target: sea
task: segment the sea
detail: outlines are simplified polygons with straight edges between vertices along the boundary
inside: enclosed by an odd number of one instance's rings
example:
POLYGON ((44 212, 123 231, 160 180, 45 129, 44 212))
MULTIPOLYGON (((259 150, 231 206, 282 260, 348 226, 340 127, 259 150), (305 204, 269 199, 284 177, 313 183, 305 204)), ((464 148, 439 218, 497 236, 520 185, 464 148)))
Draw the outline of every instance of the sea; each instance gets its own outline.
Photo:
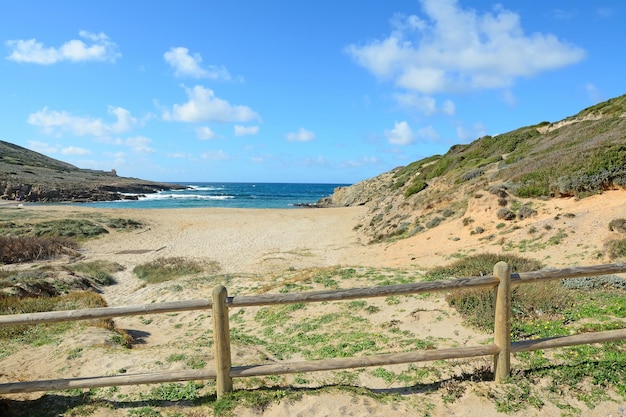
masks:
POLYGON ((178 182, 173 184, 189 187, 183 190, 168 190, 150 194, 141 195, 138 200, 124 200, 105 202, 81 203, 82 206, 105 208, 134 208, 141 209, 219 207, 226 208, 296 208, 315 203, 320 199, 331 195, 335 188, 350 185, 346 184, 285 183, 231 183, 197 182, 182 183, 178 182))

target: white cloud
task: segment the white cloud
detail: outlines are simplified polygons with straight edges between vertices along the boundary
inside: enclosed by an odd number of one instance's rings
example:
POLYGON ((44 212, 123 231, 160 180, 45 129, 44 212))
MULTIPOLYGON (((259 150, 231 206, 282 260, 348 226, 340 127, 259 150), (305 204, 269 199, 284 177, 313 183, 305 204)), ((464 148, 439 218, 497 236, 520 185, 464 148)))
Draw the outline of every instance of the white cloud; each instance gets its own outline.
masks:
POLYGON ((575 17, 576 13, 574 10, 556 9, 555 8, 552 12, 553 17, 557 20, 569 21, 575 17))
POLYGON ((595 9, 595 11, 596 15, 601 18, 607 18, 612 17, 615 13, 615 12, 612 8, 608 7, 599 7, 595 9))
MULTIPOLYGON (((126 155, 125 153, 120 151, 121 152, 110 153, 112 152, 103 152, 103 155, 108 158, 112 158, 112 160, 106 162, 106 163, 111 164, 108 166, 118 167, 127 165, 126 164, 126 155)), ((105 162, 101 161, 100 160, 100 165, 103 165, 105 162)), ((108 169, 106 168, 101 168, 104 169, 108 169)))
POLYGON ((136 136, 127 138, 124 142, 125 145, 131 147, 135 153, 144 154, 148 154, 153 153, 156 151, 148 145, 150 145, 152 140, 143 136, 136 136))
POLYGON ((598 88, 593 84, 592 83, 588 83, 585 85, 585 89, 589 97, 593 103, 597 103, 603 101, 604 99, 602 94, 598 88))
POLYGON ((116 121, 108 124, 97 118, 75 116, 66 111, 49 111, 47 107, 35 113, 30 114, 27 120, 29 124, 40 127, 45 134, 61 136, 64 132, 79 136, 103 136, 111 134, 123 133, 131 129, 137 122, 136 118, 132 117, 129 111, 120 107, 108 106, 108 112, 116 117, 116 121))
POLYGON ((234 135, 237 136, 253 135, 258 133, 259 131, 259 126, 245 126, 235 125, 234 128, 234 135))
POLYGON ((514 106, 517 102, 516 98, 510 90, 505 90, 504 92, 503 90, 502 97, 503 101, 510 106, 514 106))
POLYGON ((168 157, 180 159, 182 158, 186 158, 190 157, 190 155, 183 152, 173 152, 175 153, 171 153, 167 154, 168 157))
POLYGON ((456 108, 454 102, 450 100, 445 100, 441 108, 442 112, 447 115, 451 116, 455 114, 456 110, 456 108))
POLYGON ((357 168, 369 165, 377 165, 380 161, 379 157, 374 156, 370 156, 372 157, 364 157, 358 160, 349 160, 345 161, 342 165, 343 167, 356 168, 357 168))
POLYGON ((117 45, 109 40, 109 38, 103 33, 96 34, 86 31, 79 31, 80 37, 90 42, 90 44, 78 39, 69 40, 57 48, 53 47, 47 47, 42 43, 35 39, 23 40, 12 40, 6 41, 6 45, 12 50, 7 59, 15 62, 48 65, 63 61, 79 62, 86 61, 104 61, 115 62, 121 55, 117 50, 117 45))
POLYGON ((408 145, 414 142, 415 138, 415 135, 409 125, 405 120, 401 122, 395 122, 393 129, 385 131, 385 136, 390 144, 399 145, 408 145))
POLYGON ((183 47, 172 47, 169 51, 164 54, 164 59, 174 68, 176 76, 181 77, 189 76, 195 78, 206 78, 216 80, 230 80, 231 76, 226 68, 222 66, 209 65, 205 68, 201 68, 202 57, 196 53, 190 56, 188 48, 183 47))
POLYGON ((54 154, 58 152, 58 148, 47 143, 38 141, 31 141, 33 140, 27 142, 30 149, 43 154, 54 154))
POLYGON ((425 127, 418 129, 415 135, 416 138, 421 139, 432 141, 438 140, 440 136, 439 135, 434 128, 430 125, 425 127))
POLYGON ((425 18, 414 16, 395 16, 392 22, 393 29, 388 37, 361 45, 349 45, 345 50, 357 63, 379 77, 393 80, 397 86, 428 94, 474 89, 507 88, 519 77, 528 77, 548 70, 552 70, 579 62, 586 56, 583 49, 562 41, 552 34, 534 33, 530 35, 524 34, 519 15, 500 6, 495 6, 492 12, 480 14, 471 9, 463 9, 456 0, 420 0, 425 18))
POLYGON ((487 134, 487 130, 483 124, 479 123, 475 123, 471 128, 466 128, 462 126, 459 126, 456 128, 457 136, 462 142, 470 142, 475 140, 486 135, 487 134))
POLYGON ((413 92, 405 92, 403 93, 395 93, 393 97, 400 106, 421 112, 428 116, 438 113, 443 113, 447 115, 453 115, 455 112, 455 106, 453 102, 449 100, 444 101, 438 108, 436 99, 432 97, 413 92))
POLYGON ((69 146, 61 150, 61 153, 65 155, 90 155, 91 153, 92 152, 88 150, 83 148, 73 146, 69 146))
POLYGON ((215 96, 213 90, 197 85, 191 89, 185 88, 189 101, 184 104, 175 104, 171 111, 167 110, 163 112, 163 119, 170 121, 195 122, 207 121, 218 122, 244 122, 254 120, 260 120, 259 115, 247 106, 237 105, 232 105, 226 101, 215 96))
POLYGON ((297 163, 298 166, 312 167, 317 166, 325 166, 329 163, 328 162, 323 156, 320 155, 316 157, 308 157, 300 159, 297 163))
POLYGON ((217 137, 216 133, 210 128, 208 127, 199 127, 197 128, 196 129, 196 134, 198 138, 202 140, 206 140, 213 139, 217 137))
POLYGON ((202 158, 211 160, 216 161, 227 160, 231 159, 230 156, 223 151, 221 150, 217 150, 219 151, 208 151, 201 154, 202 158))
POLYGON ((301 128, 296 132, 290 132, 285 135, 285 136, 288 141, 305 142, 313 141, 315 139, 315 135, 314 133, 303 128, 301 128))

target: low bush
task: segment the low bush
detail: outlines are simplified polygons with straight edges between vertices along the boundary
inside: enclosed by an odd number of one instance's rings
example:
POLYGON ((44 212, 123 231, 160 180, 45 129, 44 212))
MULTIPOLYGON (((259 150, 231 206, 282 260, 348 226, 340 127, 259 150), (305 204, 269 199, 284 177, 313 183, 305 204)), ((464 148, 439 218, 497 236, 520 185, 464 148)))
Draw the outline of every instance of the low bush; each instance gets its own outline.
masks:
POLYGON ((434 217, 426 223, 426 227, 429 228, 433 228, 439 225, 443 219, 439 217, 434 217))
POLYGON ((150 262, 136 266, 133 271, 139 278, 151 283, 157 283, 170 280, 187 275, 193 275, 204 271, 208 269, 215 274, 220 268, 216 261, 205 265, 199 261, 187 259, 182 257, 162 257, 150 262))
POLYGON ((405 198, 407 198, 414 194, 416 194, 424 190, 428 186, 426 182, 420 179, 417 179, 406 189, 404 194, 405 198))
POLYGON ((626 257, 626 239, 621 239, 617 240, 610 241, 606 243, 605 247, 610 259, 612 260, 626 257))
POLYGON ((611 231, 615 231, 623 233, 626 233, 626 219, 622 218, 617 218, 619 219, 613 219, 609 224, 609 230, 611 231))
POLYGON ((64 237, 12 237, 6 236, 0 238, 0 262, 5 264, 27 262, 49 258, 64 254, 73 256, 78 254, 76 251, 78 244, 72 239, 64 237))
POLYGON ((78 239, 84 239, 108 233, 108 231, 101 225, 89 220, 63 219, 61 220, 53 220, 37 223, 33 227, 34 236, 66 237, 70 237, 78 239))
POLYGON ((511 220, 515 219, 516 216, 514 212, 506 208, 500 208, 497 213, 497 217, 498 219, 507 220, 511 220))
POLYGON ((537 211, 533 209, 530 205, 524 205, 519 208, 519 209, 517 213, 517 218, 521 220, 524 219, 537 215, 537 211))
MULTIPOLYGON (((105 307, 106 303, 102 296, 92 291, 76 291, 68 294, 50 297, 16 297, 0 293, 0 314, 19 314, 72 309, 105 307)), ((65 322, 54 324, 4 326, 0 326, 0 340, 10 340, 39 345, 52 342, 53 337, 58 335, 71 327, 71 323, 65 322)))
MULTIPOLYGON (((502 261, 508 262, 514 272, 520 272, 536 270, 541 268, 541 262, 512 255, 479 254, 462 259, 448 266, 435 268, 426 274, 426 280, 447 279, 455 277, 467 277, 489 275, 493 274, 493 267, 497 262, 502 261)), ((456 291, 447 295, 446 299, 451 306, 456 309, 469 324, 481 330, 493 330, 494 310, 494 294, 493 290, 469 289, 456 291)), ((563 303, 555 301, 555 292, 559 289, 558 285, 550 285, 530 284, 515 288, 512 294, 512 302, 513 310, 520 316, 532 315, 537 311, 551 311, 553 304, 556 309, 561 308, 563 303)))
POLYGON ((115 262, 100 260, 95 261, 70 264, 67 268, 76 273, 80 273, 92 279, 97 283, 101 285, 111 285, 117 283, 111 274, 119 272, 125 269, 123 266, 115 262))

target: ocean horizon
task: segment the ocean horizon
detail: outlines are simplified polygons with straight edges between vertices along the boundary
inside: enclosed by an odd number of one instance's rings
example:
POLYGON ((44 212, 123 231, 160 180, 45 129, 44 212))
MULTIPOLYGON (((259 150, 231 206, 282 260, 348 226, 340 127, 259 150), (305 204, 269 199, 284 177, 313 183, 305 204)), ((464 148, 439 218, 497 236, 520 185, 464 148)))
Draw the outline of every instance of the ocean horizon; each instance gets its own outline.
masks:
POLYGON ((218 207, 227 208, 296 208, 300 205, 314 204, 322 198, 330 196, 337 187, 347 186, 351 184, 305 183, 282 183, 194 182, 170 182, 168 183, 189 187, 182 190, 166 190, 155 193, 138 195, 132 194, 125 194, 131 196, 137 196, 139 200, 124 200, 101 202, 80 203, 81 206, 104 208, 135 208, 140 209, 218 207))

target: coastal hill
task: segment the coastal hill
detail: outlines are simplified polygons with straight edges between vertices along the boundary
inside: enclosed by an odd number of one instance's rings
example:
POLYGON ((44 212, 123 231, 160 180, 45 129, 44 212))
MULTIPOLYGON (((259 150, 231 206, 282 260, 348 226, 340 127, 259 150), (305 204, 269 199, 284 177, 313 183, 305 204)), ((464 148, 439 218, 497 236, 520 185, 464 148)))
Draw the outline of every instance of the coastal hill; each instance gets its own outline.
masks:
MULTIPOLYGON (((494 211, 494 221, 507 221, 526 218, 537 213, 530 204, 519 204, 524 200, 575 197, 581 198, 607 190, 626 186, 626 94, 585 109, 556 123, 546 121, 495 136, 485 136, 469 144, 452 146, 446 154, 432 156, 395 169, 351 186, 336 189, 332 196, 318 201, 318 206, 366 206, 369 210, 358 226, 375 242, 395 238, 406 238, 448 221, 464 217, 469 206, 477 205, 483 196, 495 197, 499 209, 494 211)), ((463 224, 471 225, 472 218, 465 218, 463 224)), ((474 232, 479 234, 484 232, 479 226, 474 232)))
POLYGON ((153 182, 132 178, 119 177, 114 170, 104 171, 81 169, 69 164, 4 141, 0 141, 0 199, 21 200, 33 202, 54 202, 67 201, 78 202, 119 200, 132 197, 125 196, 121 193, 145 194, 165 189, 184 188, 177 185, 153 182))

